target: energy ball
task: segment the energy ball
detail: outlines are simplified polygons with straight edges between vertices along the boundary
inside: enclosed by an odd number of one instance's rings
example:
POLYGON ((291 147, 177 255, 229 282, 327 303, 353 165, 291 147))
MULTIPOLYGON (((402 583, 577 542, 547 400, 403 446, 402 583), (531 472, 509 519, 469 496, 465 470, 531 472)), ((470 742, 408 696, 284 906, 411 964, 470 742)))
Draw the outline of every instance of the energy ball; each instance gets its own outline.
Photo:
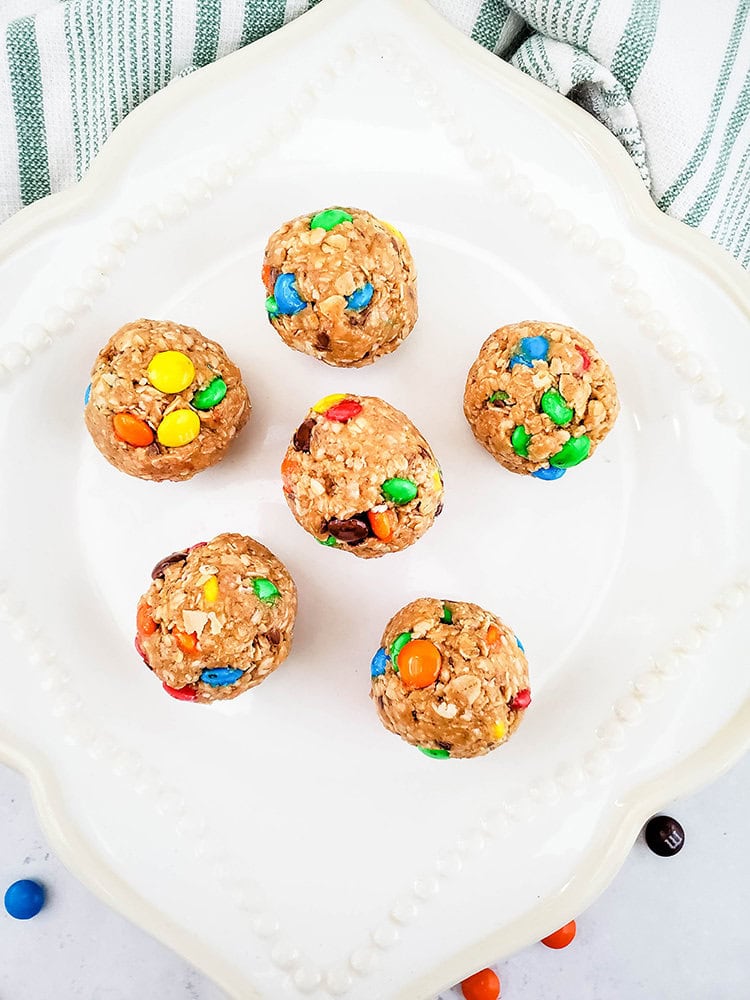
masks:
POLYGON ((486 340, 469 372, 464 393, 464 413, 476 438, 499 463, 511 471, 554 481, 590 456, 612 427, 620 409, 615 382, 611 371, 590 340, 573 328, 559 324, 534 321, 526 321, 499 328, 486 340))
POLYGON ((365 559, 404 549, 424 535, 442 509, 443 481, 438 462, 423 436, 404 414, 377 397, 338 394, 325 397, 314 405, 294 434, 281 466, 284 492, 288 505, 299 524, 323 545, 340 548, 365 559))
POLYGON ((85 395, 85 422, 96 447, 113 466, 130 475, 147 480, 185 480, 221 460, 237 433, 247 421, 252 407, 240 371, 218 344, 203 337, 197 330, 171 322, 141 319, 126 325, 116 332, 98 354, 85 395))
POLYGON ((384 726, 432 758, 473 757, 488 753, 507 740, 520 723, 531 701, 527 661, 521 644, 510 628, 489 612, 472 603, 423 598, 406 605, 389 620, 371 665, 371 696, 384 726))
POLYGON ((145 662, 162 682, 165 691, 177 700, 203 702, 230 699, 259 684, 286 659, 291 647, 297 606, 296 587, 284 564, 259 542, 240 534, 228 533, 162 558, 152 570, 152 583, 137 606, 135 647, 145 662))
POLYGON ((266 308, 270 322, 288 346, 338 367, 361 367, 396 349, 412 330, 417 318, 416 270, 404 235, 387 223, 357 208, 331 208, 295 218, 282 226, 269 239, 265 253, 262 277, 267 293, 266 308))

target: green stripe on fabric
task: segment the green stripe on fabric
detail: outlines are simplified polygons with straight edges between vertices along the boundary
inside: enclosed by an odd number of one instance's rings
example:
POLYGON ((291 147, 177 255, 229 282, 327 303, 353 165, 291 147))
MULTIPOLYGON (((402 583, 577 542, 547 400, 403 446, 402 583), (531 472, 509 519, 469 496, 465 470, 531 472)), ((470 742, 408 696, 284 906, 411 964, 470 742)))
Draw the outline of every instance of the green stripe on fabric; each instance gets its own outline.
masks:
POLYGON ((703 190, 683 219, 689 225, 696 226, 704 219, 712 204, 721 183, 728 160, 750 111, 750 72, 747 73, 745 83, 736 103, 726 127, 719 154, 709 179, 703 190))
POLYGON ((172 47, 173 23, 173 0, 165 0, 164 6, 165 18, 165 52, 164 79, 166 83, 171 79, 172 73, 172 56, 173 52, 172 47))
MULTIPOLYGON (((151 59, 149 43, 152 11, 158 7, 158 1, 153 4, 143 5, 140 9, 141 19, 141 77, 144 101, 152 94, 151 79, 151 59)), ((213 60, 216 56, 216 52, 214 51, 213 60)))
POLYGON ((576 14, 574 25, 575 44, 584 49, 586 48, 600 4, 600 0, 592 0, 585 22, 583 22, 583 28, 579 31, 582 21, 582 16, 587 4, 583 2, 576 14))
POLYGON ((198 0, 196 7, 196 27, 194 48, 192 62, 195 67, 201 67, 215 61, 217 55, 221 24, 221 0, 198 0))
POLYGON ((246 0, 240 45, 244 46, 260 38, 282 26, 284 22, 285 4, 284 0, 246 0))
MULTIPOLYGON (((734 224, 730 233, 720 242, 728 249, 732 249, 734 246, 735 253, 738 253, 750 228, 750 219, 747 214, 750 207, 750 186, 747 185, 748 176, 746 175, 743 186, 744 198, 741 193, 742 204, 733 216, 734 224), (743 221, 745 222, 744 228, 740 231, 743 221)), ((739 198, 736 206, 739 206, 739 198)))
POLYGON ((71 21, 72 9, 70 5, 66 3, 63 21, 68 59, 68 70, 70 82, 71 117, 73 125, 76 177, 80 179, 82 172, 82 150, 80 116, 80 97, 78 93, 76 74, 75 70, 76 62, 74 51, 73 28, 71 21))
POLYGON ((41 67, 34 18, 29 16, 10 21, 6 34, 6 46, 12 98, 16 127, 21 202, 26 205, 50 193, 50 181, 46 129, 42 91, 41 67))
POLYGON ((129 112, 130 108, 127 80, 125 65, 125 12, 122 0, 117 5, 117 36, 118 40, 117 49, 117 59, 119 98, 119 102, 120 112, 123 117, 129 112))
POLYGON ((733 64, 746 23, 750 0, 740 0, 730 34, 719 76, 710 107, 709 118, 702 135, 689 161, 675 180, 659 199, 657 205, 663 212, 669 208, 695 174, 703 161, 708 150, 731 75, 733 64))
POLYGON ((750 146, 748 146, 737 169, 734 173, 731 185, 724 200, 720 213, 717 219, 712 232, 712 239, 723 235, 734 217, 734 213, 748 179, 747 164, 750 157, 750 146))
POLYGON ((107 72, 107 85, 109 100, 110 120, 113 127, 120 122, 121 116, 118 106, 116 80, 116 63, 114 51, 114 26, 115 18, 114 13, 109 11, 110 15, 105 22, 103 11, 103 0, 98 0, 96 13, 99 25, 106 26, 107 36, 107 58, 106 62, 107 72))
POLYGON ((162 8, 161 3, 155 3, 153 10, 153 56, 152 63, 154 82, 154 92, 163 86, 165 82, 162 76, 161 54, 162 40, 161 12, 162 8))
POLYGON ((97 33, 93 12, 94 5, 93 0, 86 0, 84 7, 84 18, 87 29, 90 55, 91 85, 90 92, 93 120, 88 121, 88 130, 91 134, 93 151, 92 152, 92 160, 97 153, 102 141, 101 133, 103 124, 103 95, 100 80, 101 71, 100 64, 100 40, 97 33))
POLYGON ((494 51, 504 27, 508 19, 510 12, 504 0, 484 0, 472 30, 471 38, 489 50, 494 51))
POLYGON ((629 18, 612 59, 611 71, 623 86, 629 98, 650 53, 654 42, 660 10, 660 0, 633 0, 629 18))
POLYGON ((73 4, 75 41, 77 48, 76 65, 80 75, 80 91, 78 99, 82 125, 81 160, 78 175, 79 179, 88 167, 91 159, 90 145, 91 141, 91 132, 87 107, 88 93, 88 79, 87 75, 88 63, 86 56, 83 38, 83 31, 80 4, 73 4))

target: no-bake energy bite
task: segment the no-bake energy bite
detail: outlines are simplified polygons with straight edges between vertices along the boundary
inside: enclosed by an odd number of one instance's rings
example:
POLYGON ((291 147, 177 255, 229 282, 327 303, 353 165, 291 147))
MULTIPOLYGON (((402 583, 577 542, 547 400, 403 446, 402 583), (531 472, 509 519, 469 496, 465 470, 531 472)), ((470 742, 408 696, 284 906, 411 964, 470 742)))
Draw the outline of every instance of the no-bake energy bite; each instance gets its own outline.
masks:
POLYGON ((436 458, 423 436, 403 413, 376 397, 338 394, 325 397, 314 405, 295 432, 281 466, 284 494, 296 521, 323 545, 344 549, 365 559, 404 549, 424 535, 442 509, 443 478, 436 458))
POLYGON ((291 647, 297 606, 296 587, 285 565, 260 543, 241 534, 227 533, 161 559, 152 570, 152 583, 137 605, 135 649, 163 684, 165 691, 178 700, 203 702, 230 699, 259 684, 287 658, 291 647))
POLYGON ((416 268, 403 233, 360 208, 329 208, 288 221, 271 236, 266 247, 262 276, 266 291, 266 310, 270 322, 287 345, 337 367, 361 367, 396 349, 410 333, 417 319, 416 268))
POLYGON ((497 461, 509 470, 547 480, 559 479, 568 470, 590 457, 612 427, 619 411, 619 402, 612 372, 591 341, 573 328, 559 324, 536 321, 527 321, 499 328, 486 340, 469 372, 464 393, 464 413, 476 438, 497 461))
POLYGON ((111 464, 130 475, 149 480, 185 480, 221 460, 237 433, 247 421, 252 407, 239 370, 218 344, 203 337, 197 330, 171 322, 141 319, 120 328, 99 353, 91 373, 91 382, 85 394, 85 422, 97 448, 111 464))
POLYGON ((489 612, 470 602, 421 598, 403 607, 388 623, 371 664, 371 696, 384 726, 432 758, 473 757, 488 753, 507 740, 520 723, 531 701, 527 662, 522 645, 511 629, 489 612))

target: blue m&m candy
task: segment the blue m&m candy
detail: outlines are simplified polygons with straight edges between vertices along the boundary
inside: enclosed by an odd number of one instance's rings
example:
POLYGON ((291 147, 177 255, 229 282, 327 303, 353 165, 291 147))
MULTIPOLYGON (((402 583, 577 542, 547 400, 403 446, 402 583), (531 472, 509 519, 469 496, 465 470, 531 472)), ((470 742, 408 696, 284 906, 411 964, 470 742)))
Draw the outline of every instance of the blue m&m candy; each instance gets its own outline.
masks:
POLYGON ((371 677, 376 677, 385 674, 388 656, 384 648, 380 647, 373 657, 371 663, 371 677))
POLYGON ((364 286, 356 290, 346 298, 347 304, 347 309, 354 311, 360 311, 367 307, 372 299, 374 290, 372 284, 367 281, 364 286))
POLYGON ((84 405, 87 405, 89 401, 92 387, 91 383, 89 383, 86 388, 84 395, 84 405))
POLYGON ((224 667, 203 670, 200 676, 200 681, 214 687, 226 686, 234 683, 243 675, 244 671, 236 668, 224 667))
POLYGON ((548 357, 549 347, 549 342, 545 336, 534 336, 532 337, 524 337, 520 341, 515 354, 511 358, 508 366, 511 371, 515 365, 522 365, 531 368, 533 367, 533 361, 537 360, 546 361, 548 357))
POLYGON ((20 920, 30 919, 39 913, 45 903, 45 890, 41 884, 33 880, 24 879, 14 882, 5 892, 4 903, 6 910, 10 916, 20 920))
POLYGON ((563 468, 550 466, 551 467, 541 468, 531 473, 532 477, 543 480, 551 481, 559 479, 565 473, 566 469, 563 468))
POLYGON ((276 279, 273 296, 278 312, 285 315, 293 315, 301 311, 306 307, 306 303, 299 295, 296 286, 295 274, 290 273, 282 273, 276 279))

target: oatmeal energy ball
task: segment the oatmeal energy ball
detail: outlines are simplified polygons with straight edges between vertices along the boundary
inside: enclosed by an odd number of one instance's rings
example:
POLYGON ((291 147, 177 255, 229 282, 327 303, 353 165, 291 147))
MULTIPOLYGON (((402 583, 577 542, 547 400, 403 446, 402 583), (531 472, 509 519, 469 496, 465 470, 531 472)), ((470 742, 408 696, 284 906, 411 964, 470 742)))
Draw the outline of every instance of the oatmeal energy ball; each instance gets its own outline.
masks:
POLYGON ((197 330, 171 322, 141 319, 120 328, 99 353, 91 373, 91 382, 85 394, 85 422, 97 448, 112 465, 130 475, 148 480, 184 480, 221 460, 233 439, 247 421, 251 406, 240 372, 218 344, 203 337, 197 330))
POLYGON ((507 740, 520 723, 531 699, 526 658, 521 644, 511 629, 489 612, 472 603, 421 598, 405 606, 388 622, 371 665, 371 695, 384 726, 432 758, 471 757, 486 754, 507 740))
POLYGON ((509 470, 547 480, 557 479, 590 456, 612 427, 619 411, 616 385, 610 369, 590 340, 571 327, 538 321, 527 321, 499 328, 486 340, 468 374, 464 397, 464 412, 476 438, 497 461, 509 470))
POLYGON ((407 548, 426 532, 442 509, 443 483, 440 467, 429 445, 411 421, 402 413, 379 398, 338 393, 324 398, 314 405, 293 436, 281 468, 285 498, 297 522, 323 545, 340 548, 365 559, 407 548))
POLYGON ((329 208, 288 221, 270 237, 266 248, 262 277, 267 292, 266 307, 269 320, 287 345, 337 367, 361 367, 396 349, 410 333, 417 318, 416 273, 410 250, 402 233, 389 224, 358 208, 329 208))
POLYGON ((266 547, 251 538, 239 534, 227 533, 161 559, 151 572, 153 582, 138 604, 135 647, 145 662, 161 681, 166 692, 178 700, 204 702, 232 698, 260 683, 285 660, 290 651, 297 608, 296 587, 285 566, 266 547))

